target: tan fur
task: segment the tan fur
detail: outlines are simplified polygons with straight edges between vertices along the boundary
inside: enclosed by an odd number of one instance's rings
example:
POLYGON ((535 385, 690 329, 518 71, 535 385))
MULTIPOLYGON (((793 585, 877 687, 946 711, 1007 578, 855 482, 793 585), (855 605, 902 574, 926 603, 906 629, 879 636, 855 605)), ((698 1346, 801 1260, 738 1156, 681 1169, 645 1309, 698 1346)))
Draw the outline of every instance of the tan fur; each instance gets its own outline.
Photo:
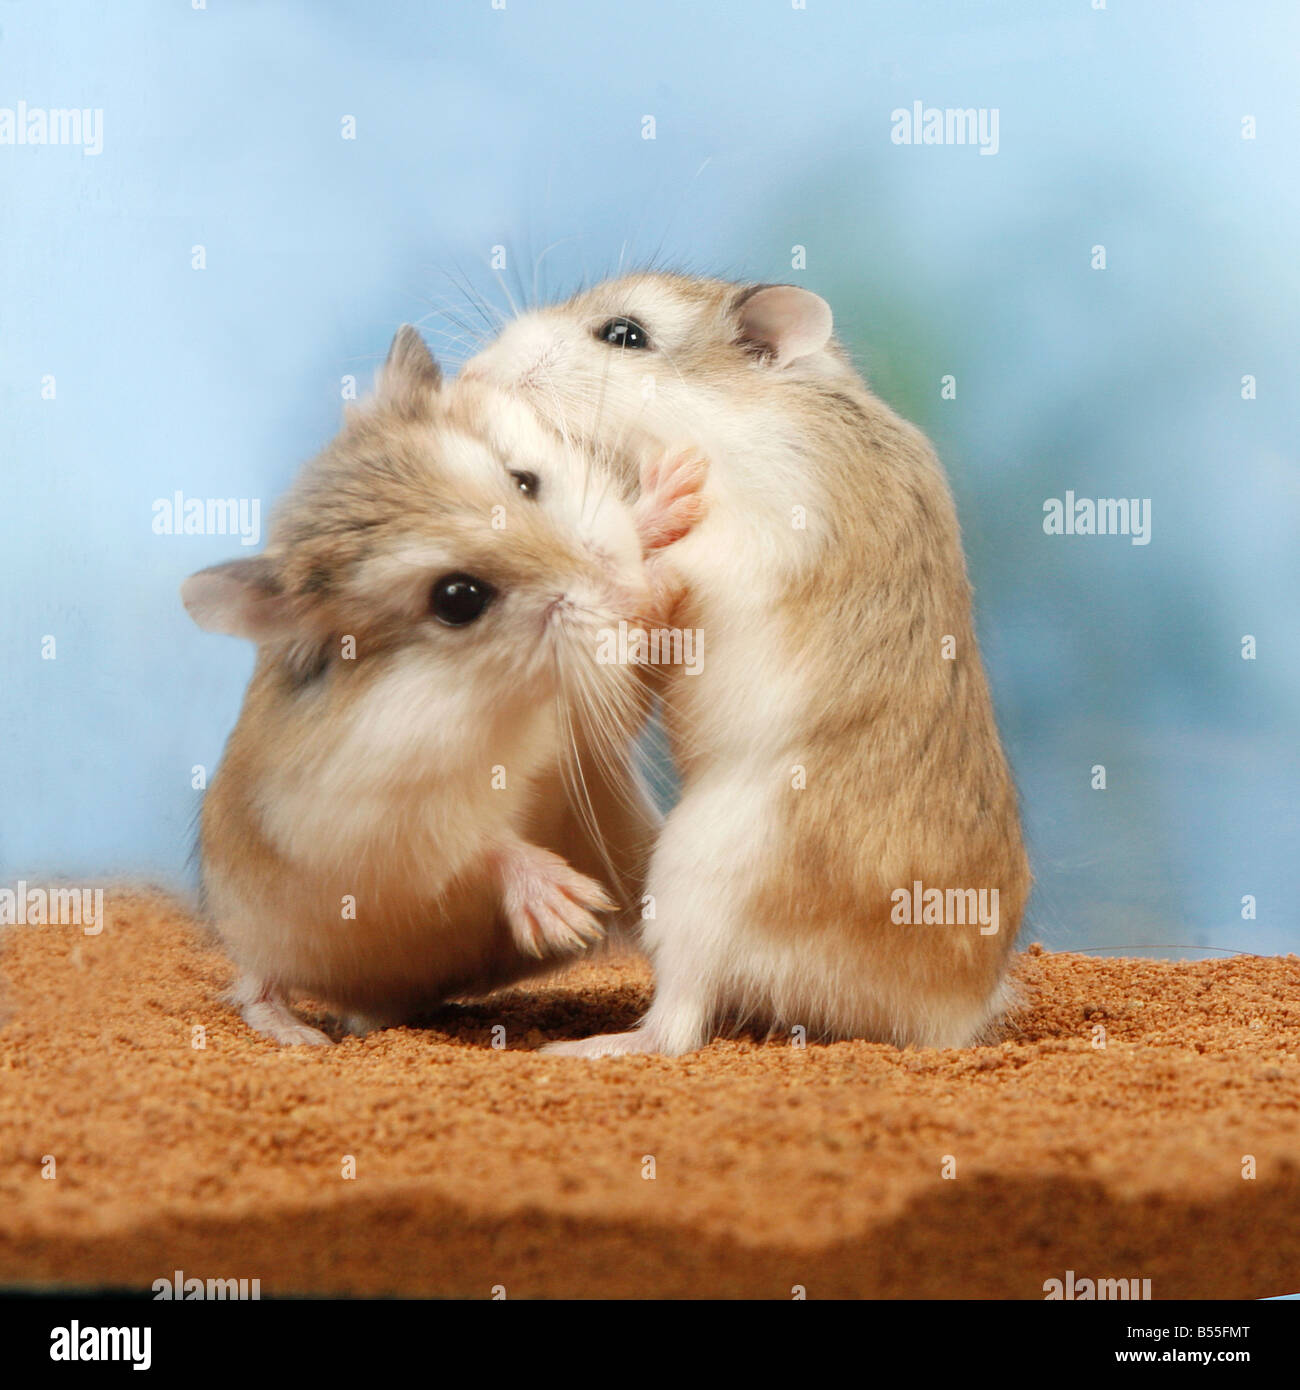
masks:
POLYGON ((1014 786, 1004 757, 972 624, 971 599, 955 511, 944 475, 924 437, 871 393, 835 342, 782 368, 740 329, 747 289, 717 281, 646 273, 607 283, 509 328, 467 371, 517 393, 564 435, 621 451, 629 471, 644 452, 689 437, 713 456, 708 517, 670 555, 689 595, 673 621, 702 630, 709 644, 702 677, 665 671, 665 718, 683 780, 682 802, 669 816, 648 884, 660 901, 659 919, 647 933, 661 982, 655 1005, 639 1032, 574 1046, 573 1051, 687 1050, 727 1017, 825 1035, 863 1035, 901 1043, 961 1045, 983 1036, 1005 1003, 1002 981, 1031 884, 1014 786), (1001 922, 996 936, 958 925, 903 925, 891 920, 891 894, 920 880, 927 889, 998 889, 1001 922), (657 350, 639 353, 590 345, 593 328, 619 314, 646 325, 657 350), (539 352, 547 366, 528 373, 528 355, 539 352), (955 659, 943 659, 941 643, 955 638, 955 659))
MULTIPOLYGON (((471 384, 441 392, 417 362, 402 362, 396 344, 377 399, 351 412, 343 431, 303 472, 275 516, 263 563, 272 582, 268 610, 292 614, 292 632, 263 642, 239 720, 203 806, 200 838, 205 905, 219 934, 250 981, 240 999, 252 1022, 263 986, 273 997, 304 993, 377 1022, 394 1022, 453 995, 484 991, 555 964, 522 951, 501 916, 492 855, 512 835, 557 852, 585 872, 608 880, 610 864, 624 903, 637 901, 658 819, 637 779, 609 758, 597 760, 580 735, 576 752, 600 826, 594 835, 569 803, 559 769, 568 732, 557 713, 570 698, 555 664, 562 646, 629 721, 616 732, 629 739, 645 709, 636 671, 592 665, 595 625, 637 618, 649 595, 630 511, 571 451, 563 451, 527 417, 510 430, 510 404, 471 384), (480 624, 461 630, 441 629, 427 614, 431 581, 452 571, 490 580, 503 596, 480 624), (521 497, 508 469, 541 469, 557 505, 521 497), (588 608, 548 629, 547 605, 561 592, 589 594, 588 608), (609 493, 563 510, 580 483, 609 493), (506 788, 492 785, 496 766, 506 770, 506 788)), ((280 1012, 266 1029, 286 1041, 321 1041, 280 1012)))

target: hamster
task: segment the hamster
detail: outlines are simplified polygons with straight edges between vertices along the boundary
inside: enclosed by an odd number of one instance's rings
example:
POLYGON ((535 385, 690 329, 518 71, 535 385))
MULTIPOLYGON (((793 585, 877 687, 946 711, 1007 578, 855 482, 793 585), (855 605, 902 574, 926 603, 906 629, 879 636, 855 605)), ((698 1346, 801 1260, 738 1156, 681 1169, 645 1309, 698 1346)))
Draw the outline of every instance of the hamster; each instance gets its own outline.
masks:
POLYGON ((701 632, 708 650, 698 675, 666 667, 663 715, 682 783, 651 860, 646 892, 655 910, 642 932, 657 973, 653 1005, 634 1031, 553 1045, 553 1050, 586 1057, 629 1052, 680 1054, 703 1046, 727 1023, 748 1022, 801 1037, 859 1037, 905 1045, 961 1047, 985 1037, 1011 999, 1004 977, 1031 883, 1014 786, 1002 749, 971 618, 971 595, 951 491, 926 438, 873 395, 834 338, 830 306, 805 289, 643 272, 598 285, 561 304, 522 315, 461 372, 510 392, 565 438, 618 450, 630 478, 645 456, 683 437, 696 441, 711 460, 704 521, 664 558, 685 590, 673 623, 701 632))
POLYGON ((242 973, 233 995, 249 1025, 283 1043, 327 1043, 289 1007, 294 994, 308 994, 344 1012, 354 1032, 403 1020, 448 997, 485 991, 548 967, 601 935, 599 916, 616 908, 604 886, 562 857, 578 837, 565 807, 559 770, 577 727, 592 730, 599 763, 585 785, 610 775, 593 800, 612 827, 625 870, 646 856, 657 823, 617 756, 645 716, 641 672, 596 661, 600 631, 654 613, 659 590, 642 557, 678 538, 698 513, 698 471, 656 473, 660 497, 643 496, 634 512, 585 455, 563 445, 522 405, 479 385, 447 386, 421 337, 408 326, 396 335, 373 399, 352 410, 339 436, 303 471, 276 515, 264 554, 202 570, 183 584, 182 601, 200 627, 254 640, 259 655, 238 722, 202 808, 200 850, 204 910, 242 973))

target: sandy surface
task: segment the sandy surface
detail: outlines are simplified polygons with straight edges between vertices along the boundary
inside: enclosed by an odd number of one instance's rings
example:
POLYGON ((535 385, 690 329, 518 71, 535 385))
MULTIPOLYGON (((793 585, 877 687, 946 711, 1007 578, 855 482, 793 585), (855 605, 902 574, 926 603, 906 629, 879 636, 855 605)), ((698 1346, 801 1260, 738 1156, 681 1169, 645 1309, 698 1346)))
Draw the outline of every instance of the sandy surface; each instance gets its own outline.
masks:
POLYGON ((592 1062, 538 1056, 541 1041, 629 1025, 648 995, 648 974, 634 961, 589 967, 439 1019, 437 1027, 388 1031, 326 1049, 282 1049, 251 1034, 219 997, 231 973, 174 902, 152 895, 110 893, 108 928, 92 939, 72 927, 8 927, 0 959, 8 1021, 0 1031, 0 1283, 147 1286, 162 1276, 260 1278, 262 1293, 339 1292, 458 1296, 709 1297, 899 1297, 1039 1297, 1051 1277, 1151 1278, 1153 1297, 1252 1297, 1300 1290, 1300 959, 1245 957, 1198 964, 1028 952, 1019 968, 1029 1001, 1001 1044, 965 1051, 907 1051, 862 1042, 798 1048, 784 1041, 722 1041, 687 1059, 626 1058, 592 1062), (505 1025, 505 1049, 492 1047, 492 1025, 505 1025))

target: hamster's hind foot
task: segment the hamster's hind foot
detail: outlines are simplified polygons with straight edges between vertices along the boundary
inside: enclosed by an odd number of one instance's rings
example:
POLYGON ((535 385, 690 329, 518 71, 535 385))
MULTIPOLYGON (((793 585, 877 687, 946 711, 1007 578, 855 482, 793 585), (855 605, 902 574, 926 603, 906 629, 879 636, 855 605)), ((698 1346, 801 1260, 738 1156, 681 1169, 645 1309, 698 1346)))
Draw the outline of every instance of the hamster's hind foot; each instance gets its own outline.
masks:
POLYGON ((591 1058, 621 1055, 656 1053, 661 1051, 641 1028, 627 1032, 599 1035, 577 1040, 553 1042, 542 1047, 541 1051, 551 1055, 591 1058))
POLYGON ((294 1014, 283 994, 273 985, 245 975, 232 992, 232 1001, 238 1005, 241 1017, 255 1031, 283 1045, 332 1046, 331 1039, 323 1032, 305 1023, 294 1014))
POLYGON ((696 1051, 707 1044, 710 1035, 705 1025, 708 1014, 703 1010, 684 1003, 676 1009, 653 1005, 638 1027, 630 1031, 598 1035, 578 1040, 557 1042, 544 1046, 541 1050, 549 1054, 590 1058, 624 1055, 647 1054, 674 1057, 696 1051))

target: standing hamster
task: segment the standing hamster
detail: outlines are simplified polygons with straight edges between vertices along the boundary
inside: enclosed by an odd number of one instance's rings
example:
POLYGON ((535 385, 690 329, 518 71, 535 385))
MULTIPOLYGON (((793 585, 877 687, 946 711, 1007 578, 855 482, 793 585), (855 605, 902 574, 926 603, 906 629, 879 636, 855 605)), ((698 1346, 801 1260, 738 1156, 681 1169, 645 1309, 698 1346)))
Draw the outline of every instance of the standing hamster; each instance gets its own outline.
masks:
MULTIPOLYGON (((597 915, 615 907, 603 886, 562 858, 574 835, 554 800, 570 731, 594 703, 612 745, 634 734, 644 709, 636 670, 595 660, 601 630, 644 618, 656 602, 636 521, 658 547, 685 529, 672 523, 698 503, 679 486, 660 508, 643 498, 636 515, 586 456, 557 442, 523 406, 481 386, 446 387, 420 335, 406 327, 395 338, 374 399, 351 411, 342 432, 302 473, 277 513, 264 554, 199 572, 182 586, 185 605, 200 627, 253 639, 259 654, 240 717, 203 807, 200 840, 204 907, 242 974, 235 992, 246 1022, 284 1043, 329 1041, 297 1018, 288 1001, 303 992, 351 1015, 354 1030, 401 1020, 450 996, 485 991, 542 968, 600 935, 597 915)), ((631 785, 608 789, 611 808, 625 803, 623 858, 633 862, 655 829, 631 785)), ((619 749, 604 747, 601 766, 613 767, 619 749)))
POLYGON ((711 457, 705 520, 670 553, 686 595, 674 621, 707 637, 708 658, 697 677, 666 670, 665 721, 682 777, 682 798, 666 819, 646 884, 656 909, 643 934, 656 966, 656 998, 636 1031, 557 1045, 559 1051, 591 1056, 635 1050, 677 1054, 700 1047, 729 1019, 826 1037, 858 1036, 906 1045, 964 1046, 984 1036, 1008 1001, 1004 975, 1030 886, 1013 781, 1002 750, 972 622, 970 593, 954 505, 943 473, 925 437, 872 394, 833 337, 830 307, 807 290, 647 273, 611 281, 513 322, 461 374, 508 390, 565 437, 620 450, 628 470, 667 442, 690 437, 711 457))

